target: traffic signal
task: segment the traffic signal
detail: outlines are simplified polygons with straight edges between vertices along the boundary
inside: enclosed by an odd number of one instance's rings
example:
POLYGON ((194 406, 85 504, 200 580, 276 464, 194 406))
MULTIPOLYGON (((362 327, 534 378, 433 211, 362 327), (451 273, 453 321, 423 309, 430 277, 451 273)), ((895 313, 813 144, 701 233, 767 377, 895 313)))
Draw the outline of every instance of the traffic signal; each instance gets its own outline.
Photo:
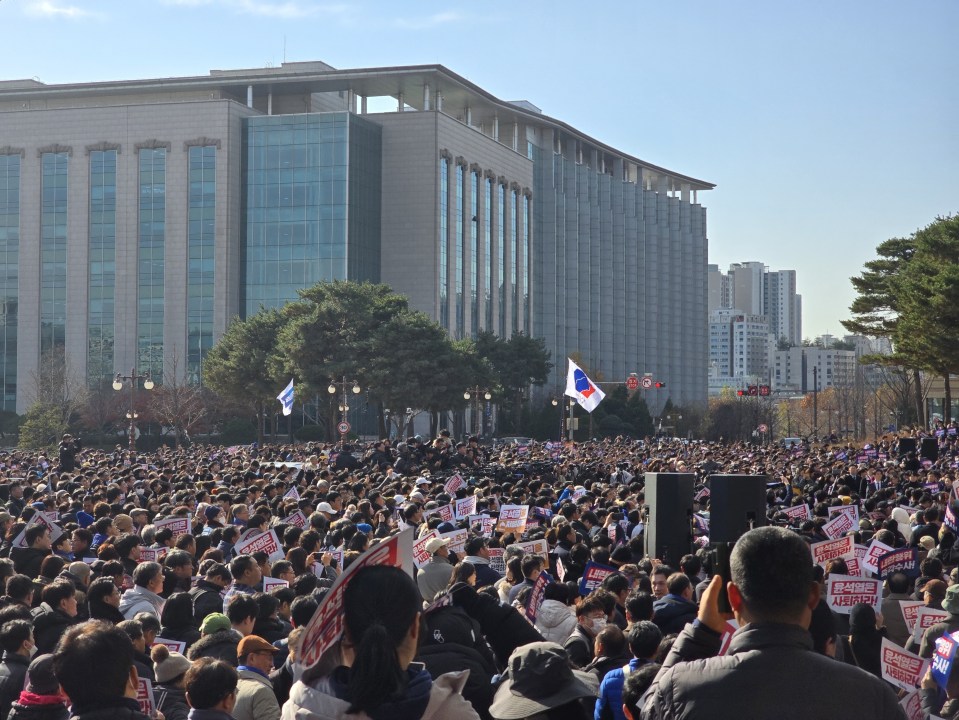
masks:
POLYGON ((665 388, 667 383, 658 381, 656 382, 655 383, 655 388, 659 389, 661 388, 665 388))
POLYGON ((741 397, 746 395, 748 393, 744 390, 740 389, 741 390, 737 390, 737 395, 741 397))

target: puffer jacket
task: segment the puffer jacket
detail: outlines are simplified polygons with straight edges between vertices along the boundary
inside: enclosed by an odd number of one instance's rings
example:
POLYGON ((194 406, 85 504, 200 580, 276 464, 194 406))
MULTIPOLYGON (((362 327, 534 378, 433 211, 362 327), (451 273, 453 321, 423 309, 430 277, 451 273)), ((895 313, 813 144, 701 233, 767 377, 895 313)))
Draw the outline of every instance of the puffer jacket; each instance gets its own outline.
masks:
POLYGON ((535 626, 543 636, 543 640, 563 645, 576 627, 576 618, 570 607, 557 600, 544 600, 537 612, 535 626))
POLYGON ((187 720, 190 708, 185 698, 185 689, 165 684, 158 684, 154 686, 154 696, 157 703, 157 710, 162 712, 166 720, 187 720))
POLYGON ((154 615, 159 619, 165 602, 161 596, 141 586, 135 586, 123 592, 119 609, 126 619, 133 619, 138 612, 147 612, 154 615))
MULTIPOLYGON (((321 679, 308 686, 298 680, 292 687, 289 700, 282 707, 281 720, 372 720, 364 713, 346 715, 349 703, 332 694, 331 685, 327 679, 321 679)), ((432 681, 429 691, 429 699, 425 709, 416 720, 479 720, 479 716, 461 693, 467 679, 468 672, 447 673, 432 681)), ((406 720, 407 715, 397 708, 395 713, 384 707, 382 716, 406 720)))
POLYGON ((477 593, 475 589, 464 583, 457 583, 450 590, 454 605, 463 609, 467 614, 478 622, 482 632, 493 651, 499 664, 505 667, 511 654, 517 647, 533 642, 541 642, 542 638, 538 631, 513 607, 499 603, 488 595, 477 593))
POLYGON ((774 623, 752 623, 742 627, 734 634, 726 655, 717 657, 722 637, 709 629, 688 624, 679 636, 645 698, 642 718, 646 720, 661 720, 706 718, 716 720, 775 717, 779 720, 807 720, 811 718, 842 718, 846 720, 900 720, 904 717, 896 696, 889 685, 861 670, 814 652, 811 635, 799 625, 774 623), (784 668, 790 681, 783 682, 784 668))
POLYGON ((67 720, 70 715, 63 697, 38 695, 24 691, 18 700, 12 704, 7 720, 67 720))

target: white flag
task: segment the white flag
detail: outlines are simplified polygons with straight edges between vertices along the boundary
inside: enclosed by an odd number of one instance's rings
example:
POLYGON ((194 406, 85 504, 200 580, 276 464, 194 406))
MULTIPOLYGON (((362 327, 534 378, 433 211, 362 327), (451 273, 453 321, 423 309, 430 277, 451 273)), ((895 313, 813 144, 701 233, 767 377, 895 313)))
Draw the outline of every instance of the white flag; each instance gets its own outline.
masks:
POLYGON ((572 397, 588 412, 592 412, 606 396, 570 358, 569 363, 565 395, 572 397))
POLYGON ((285 417, 291 415, 293 407, 294 397, 294 382, 292 378, 288 385, 277 397, 283 407, 282 413, 285 417))

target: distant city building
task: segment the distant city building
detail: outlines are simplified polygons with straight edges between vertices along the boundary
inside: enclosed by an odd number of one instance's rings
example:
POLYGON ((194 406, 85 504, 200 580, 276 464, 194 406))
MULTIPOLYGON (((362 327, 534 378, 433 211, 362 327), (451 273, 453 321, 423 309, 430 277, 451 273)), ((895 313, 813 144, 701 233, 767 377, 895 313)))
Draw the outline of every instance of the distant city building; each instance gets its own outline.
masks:
POLYGON ((745 314, 740 309, 723 309, 711 312, 709 327, 710 371, 708 386, 711 395, 719 394, 724 387, 739 389, 752 384, 765 384, 768 380, 769 339, 768 322, 765 316, 745 314))

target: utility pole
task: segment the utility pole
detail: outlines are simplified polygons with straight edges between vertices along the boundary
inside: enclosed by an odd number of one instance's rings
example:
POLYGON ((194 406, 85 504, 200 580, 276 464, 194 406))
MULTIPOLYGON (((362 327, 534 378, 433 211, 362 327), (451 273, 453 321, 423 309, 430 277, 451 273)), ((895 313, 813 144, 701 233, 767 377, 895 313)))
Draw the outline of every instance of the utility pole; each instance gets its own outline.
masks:
POLYGON ((818 365, 814 365, 813 370, 813 412, 814 416, 813 431, 814 437, 818 438, 818 365))

